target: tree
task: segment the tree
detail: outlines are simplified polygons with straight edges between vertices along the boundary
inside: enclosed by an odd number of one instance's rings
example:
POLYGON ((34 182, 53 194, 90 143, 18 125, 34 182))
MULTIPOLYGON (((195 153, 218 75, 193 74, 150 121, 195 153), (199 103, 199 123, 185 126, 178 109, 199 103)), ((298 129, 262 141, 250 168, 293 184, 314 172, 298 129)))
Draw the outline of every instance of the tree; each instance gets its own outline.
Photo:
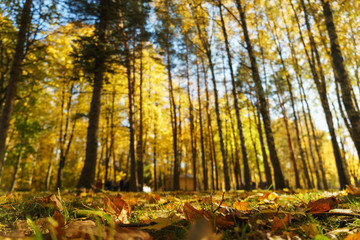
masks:
POLYGON ((93 82, 93 91, 89 114, 89 122, 87 136, 86 154, 85 161, 77 186, 79 188, 83 187, 90 188, 95 182, 96 165, 97 161, 98 136, 98 132, 101 103, 101 94, 103 87, 103 81, 106 70, 106 62, 109 56, 106 50, 106 46, 108 42, 106 34, 110 20, 110 16, 108 12, 111 6, 108 0, 100 0, 98 6, 100 10, 94 34, 95 40, 91 47, 95 53, 92 57, 94 58, 94 65, 92 71, 94 75, 93 82))
MULTIPOLYGON (((327 30, 330 40, 331 49, 332 65, 335 74, 335 78, 336 82, 340 84, 341 90, 342 101, 345 107, 349 120, 351 124, 349 131, 358 153, 358 157, 360 158, 360 138, 358 137, 360 134, 360 112, 356 108, 354 103, 355 99, 353 97, 354 92, 345 67, 344 60, 339 43, 339 40, 336 29, 330 4, 330 1, 321 0, 327 30)), ((302 4, 304 5, 304 0, 302 0, 302 4)))
POLYGON ((240 0, 236 0, 236 4, 239 12, 241 21, 241 25, 243 30, 246 46, 250 60, 251 66, 252 76, 256 86, 256 90, 259 101, 260 106, 260 110, 264 122, 264 126, 268 145, 270 154, 270 158, 274 169, 275 183, 275 187, 279 189, 285 188, 285 182, 283 174, 281 168, 279 159, 277 155, 275 144, 272 131, 271 126, 270 116, 264 91, 262 85, 261 79, 259 73, 255 55, 254 54, 252 44, 249 36, 249 32, 247 28, 247 24, 244 9, 242 5, 240 0))
POLYGON ((22 66, 22 62, 24 58, 25 50, 25 46, 26 38, 29 27, 31 20, 31 10, 32 0, 26 0, 23 6, 21 16, 19 29, 17 37, 17 41, 12 64, 10 71, 10 75, 9 82, 7 87, 5 103, 1 117, 0 122, 0 178, 2 174, 2 170, 4 162, 6 141, 9 128, 15 100, 17 90, 17 86, 21 75, 22 66))

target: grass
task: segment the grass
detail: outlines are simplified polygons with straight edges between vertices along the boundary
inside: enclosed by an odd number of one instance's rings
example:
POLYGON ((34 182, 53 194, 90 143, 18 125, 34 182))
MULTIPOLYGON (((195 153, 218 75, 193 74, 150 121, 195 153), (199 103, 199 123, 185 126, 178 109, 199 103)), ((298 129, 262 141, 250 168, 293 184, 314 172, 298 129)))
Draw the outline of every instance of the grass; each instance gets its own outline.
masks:
MULTIPOLYGON (((129 223, 136 224, 146 224, 152 221, 158 223, 152 226, 133 228, 129 228, 131 232, 136 230, 149 233, 155 239, 185 239, 195 219, 187 220, 182 210, 185 202, 190 203, 195 209, 209 212, 216 210, 212 215, 218 216, 212 220, 208 219, 213 227, 211 233, 222 239, 263 239, 274 236, 285 239, 297 236, 301 239, 315 239, 319 240, 332 238, 343 239, 350 234, 356 232, 360 229, 360 205, 360 197, 337 192, 299 192, 295 193, 279 192, 277 200, 261 198, 266 191, 257 191, 246 193, 242 191, 234 191, 225 194, 223 199, 222 193, 218 192, 213 194, 201 192, 192 193, 172 192, 159 194, 160 200, 155 200, 156 192, 152 197, 142 193, 123 193, 121 197, 130 205, 132 210, 125 214, 129 223), (336 208, 342 209, 353 214, 340 214, 336 215, 326 214, 313 215, 306 211, 306 204, 310 201, 329 197, 334 195, 340 202, 336 208), (233 205, 235 201, 248 202, 246 211, 238 211, 233 216, 233 225, 220 228, 215 219, 224 217, 230 211, 234 211, 233 205), (284 219, 287 214, 291 214, 291 222, 287 223, 282 227, 274 230, 273 226, 277 220, 284 219), (228 208, 220 208, 214 203, 221 203, 228 208), (172 220, 164 223, 166 219, 172 220)), ((1 195, 0 200, 0 237, 9 237, 13 239, 11 233, 22 231, 24 238, 35 239, 57 239, 56 234, 50 234, 47 228, 39 225, 39 219, 46 219, 56 225, 58 220, 50 218, 59 210, 57 205, 51 202, 44 204, 44 200, 50 193, 15 193, 10 195, 1 195)), ((61 213, 66 224, 61 231, 66 230, 69 223, 78 221, 91 220, 95 223, 100 235, 88 235, 88 238, 101 239, 101 231, 105 228, 109 231, 115 231, 115 223, 118 223, 119 217, 104 204, 103 198, 114 199, 118 194, 110 192, 88 193, 79 195, 69 192, 61 195, 57 194, 59 201, 63 207, 61 213)))

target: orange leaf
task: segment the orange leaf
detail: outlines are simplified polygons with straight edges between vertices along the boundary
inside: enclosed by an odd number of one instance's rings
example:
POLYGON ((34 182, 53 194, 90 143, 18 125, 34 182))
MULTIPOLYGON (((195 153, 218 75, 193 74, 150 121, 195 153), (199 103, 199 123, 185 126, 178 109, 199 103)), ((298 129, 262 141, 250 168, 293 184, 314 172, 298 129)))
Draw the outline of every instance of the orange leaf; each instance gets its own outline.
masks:
POLYGON ((358 232, 347 236, 344 240, 356 240, 360 239, 360 232, 358 232))
POLYGON ((291 215, 289 214, 287 215, 286 215, 284 219, 279 219, 279 218, 275 216, 272 223, 271 224, 271 230, 273 231, 285 229, 291 222, 291 215))
POLYGON ((249 210, 248 206, 248 202, 240 202, 236 201, 233 205, 234 208, 240 211, 247 212, 249 210))
POLYGON ((317 214, 321 213, 326 212, 335 207, 339 202, 334 196, 327 198, 323 198, 316 201, 310 201, 307 206, 308 209, 311 214, 317 214))
POLYGON ((155 194, 157 195, 150 193, 149 192, 146 196, 146 200, 150 202, 151 203, 155 203, 159 201, 160 201, 161 198, 159 194, 155 194))
POLYGON ((275 192, 267 192, 263 194, 259 199, 261 201, 269 202, 270 201, 277 201, 279 197, 278 196, 275 192))

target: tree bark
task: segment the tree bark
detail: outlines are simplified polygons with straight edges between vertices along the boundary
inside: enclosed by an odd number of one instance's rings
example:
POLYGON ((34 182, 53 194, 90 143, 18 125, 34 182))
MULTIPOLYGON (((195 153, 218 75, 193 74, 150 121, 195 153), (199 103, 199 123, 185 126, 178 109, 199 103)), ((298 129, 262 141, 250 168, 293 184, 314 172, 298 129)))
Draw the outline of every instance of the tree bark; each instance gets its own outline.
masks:
POLYGON ((254 54, 252 44, 248 32, 246 20, 245 13, 241 4, 240 0, 236 0, 236 4, 239 12, 247 49, 250 60, 251 66, 252 76, 256 86, 256 90, 258 97, 260 106, 260 110, 264 122, 264 126, 270 154, 270 158, 274 169, 275 181, 275 188, 282 189, 286 187, 284 177, 282 172, 280 162, 276 150, 275 143, 271 126, 271 121, 266 99, 263 87, 262 86, 262 82, 259 73, 255 55, 254 54))
MULTIPOLYGON (((223 17, 222 10, 222 4, 221 0, 218 3, 221 20, 221 25, 224 38, 230 72, 231 79, 232 85, 232 92, 237 122, 237 127, 240 138, 240 140, 243 162, 244 170, 245 190, 251 190, 251 173, 249 165, 248 157, 243 129, 243 125, 241 119, 239 106, 238 99, 238 93, 236 89, 235 75, 233 70, 232 59, 229 44, 227 32, 223 17)), ((240 164, 237 160, 236 168, 240 173, 240 164)))
POLYGON ((334 153, 340 184, 340 188, 344 188, 350 184, 349 176, 344 167, 344 163, 340 153, 340 149, 337 140, 333 122, 332 115, 329 104, 326 91, 326 83, 324 80, 323 75, 321 81, 316 68, 315 53, 317 50, 314 38, 311 29, 306 9, 303 4, 303 8, 305 19, 305 21, 310 41, 311 51, 311 57, 308 51, 305 43, 297 14, 294 6, 290 0, 291 6, 294 12, 295 17, 298 27, 301 41, 304 47, 307 61, 310 67, 320 98, 321 102, 325 115, 332 142, 334 153))
POLYGON ((193 105, 190 92, 190 82, 189 61, 189 49, 187 37, 188 36, 184 36, 186 37, 185 41, 186 47, 186 68, 187 88, 187 92, 189 104, 189 108, 190 128, 190 135, 192 154, 192 159, 193 175, 194 179, 193 183, 194 191, 198 190, 197 189, 197 180, 196 182, 197 176, 197 170, 196 163, 197 157, 196 144, 196 140, 194 134, 195 130, 194 129, 194 122, 193 105))
POLYGON ((96 27, 96 34, 99 39, 99 43, 101 43, 97 46, 99 53, 95 59, 94 73, 93 90, 91 104, 89 114, 89 122, 87 134, 86 154, 84 167, 83 167, 79 181, 77 185, 78 189, 83 187, 89 189, 94 185, 95 181, 96 166, 97 160, 98 136, 98 132, 101 104, 101 96, 103 85, 103 81, 106 65, 105 67, 106 57, 105 51, 106 37, 106 32, 108 21, 107 11, 109 2, 106 0, 100 0, 100 12, 99 23, 96 27))
POLYGON ((26 0, 23 6, 20 22, 19 31, 17 37, 17 41, 12 63, 10 71, 10 76, 9 81, 6 92, 5 104, 1 115, 0 124, 0 179, 2 176, 2 171, 4 163, 5 156, 6 142, 7 136, 13 111, 15 99, 17 91, 17 87, 20 77, 22 69, 22 62, 24 58, 25 50, 26 35, 29 30, 31 19, 31 10, 32 0, 26 0))
POLYGON ((208 176, 206 160, 205 152, 205 148, 204 143, 205 143, 203 126, 202 109, 201 99, 200 88, 200 78, 199 67, 198 58, 196 58, 196 62, 197 80, 197 88, 198 100, 199 114, 200 134, 201 147, 202 159, 203 176, 203 180, 204 190, 207 191, 209 187, 208 182, 208 176))
POLYGON ((353 99, 353 88, 348 77, 345 67, 344 60, 340 47, 332 12, 330 4, 330 1, 321 0, 323 9, 327 31, 330 39, 331 51, 332 62, 333 62, 332 66, 334 70, 335 76, 335 80, 340 83, 342 96, 342 101, 346 110, 351 126, 350 131, 352 132, 351 136, 357 151, 359 159, 360 157, 360 112, 356 110, 356 108, 353 99))

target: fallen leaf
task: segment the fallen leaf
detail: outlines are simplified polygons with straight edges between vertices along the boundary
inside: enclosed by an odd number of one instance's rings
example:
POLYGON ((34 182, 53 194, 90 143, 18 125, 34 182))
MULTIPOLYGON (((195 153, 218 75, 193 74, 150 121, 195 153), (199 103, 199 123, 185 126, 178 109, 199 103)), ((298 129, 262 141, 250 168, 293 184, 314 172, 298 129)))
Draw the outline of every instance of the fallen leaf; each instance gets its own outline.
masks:
POLYGON ((60 203, 60 199, 54 194, 52 194, 48 196, 41 199, 42 202, 56 206, 59 211, 61 212, 63 211, 63 207, 61 201, 60 203))
POLYGON ((248 202, 242 202, 236 201, 233 205, 234 208, 240 211, 246 212, 251 209, 248 208, 248 202))
POLYGON ((101 226, 97 226, 94 222, 90 220, 85 221, 77 221, 70 223, 67 229, 65 229, 65 236, 69 239, 103 239, 126 240, 130 239, 145 240, 151 240, 152 238, 147 232, 133 230, 122 228, 115 231, 109 227, 101 226))
POLYGON ((120 197, 118 196, 116 197, 115 197, 113 201, 109 200, 111 199, 107 197, 103 198, 103 199, 105 206, 105 210, 106 210, 111 214, 115 215, 116 216, 116 220, 114 220, 118 223, 129 224, 128 217, 130 214, 131 209, 130 205, 126 203, 127 202, 120 197))
POLYGON ((144 227, 142 227, 142 229, 146 229, 161 230, 161 229, 171 225, 175 222, 181 220, 181 218, 175 214, 171 216, 166 218, 160 217, 152 220, 152 222, 155 222, 156 224, 144 227))
POLYGON ((333 196, 328 198, 324 198, 314 201, 310 201, 307 206, 308 211, 312 214, 317 214, 325 212, 327 212, 334 207, 340 202, 333 196))
POLYGON ((358 187, 352 186, 354 185, 349 185, 346 189, 345 191, 350 194, 358 196, 360 196, 360 188, 358 187))
POLYGON ((193 221, 200 218, 212 219, 212 217, 210 213, 208 211, 200 210, 195 209, 190 203, 186 202, 184 205, 183 210, 184 215, 187 220, 189 221, 193 221))
POLYGON ((271 229, 272 231, 281 230, 286 228, 290 225, 291 221, 291 215, 289 214, 287 214, 284 219, 281 219, 276 216, 274 218, 272 223, 271 221, 271 229))
POLYGON ((267 203, 271 202, 275 202, 277 201, 279 197, 278 194, 277 194, 274 192, 267 192, 263 194, 259 199, 260 201, 269 202, 267 203))
POLYGON ((303 224, 300 228, 306 235, 312 238, 319 234, 321 234, 321 233, 318 228, 315 224, 309 223, 311 224, 303 224))
POLYGON ((358 233, 351 234, 347 236, 344 240, 356 240, 360 239, 360 232, 356 232, 358 233))
POLYGON ((146 196, 146 200, 150 203, 157 203, 159 200, 160 202, 161 196, 158 194, 147 193, 146 196))

